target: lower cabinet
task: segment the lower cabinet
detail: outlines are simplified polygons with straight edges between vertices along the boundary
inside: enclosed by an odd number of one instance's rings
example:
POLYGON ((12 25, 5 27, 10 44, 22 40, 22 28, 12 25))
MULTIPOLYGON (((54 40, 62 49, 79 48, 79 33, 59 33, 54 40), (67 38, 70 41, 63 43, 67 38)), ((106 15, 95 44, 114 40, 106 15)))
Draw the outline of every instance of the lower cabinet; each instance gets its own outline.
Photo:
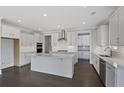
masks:
POLYGON ((31 63, 31 55, 27 53, 21 53, 20 58, 20 62, 19 66, 21 66, 31 63))
POLYGON ((94 54, 92 55, 93 65, 99 75, 99 57, 98 57, 94 54))
POLYGON ((106 87, 115 87, 116 85, 116 68, 108 63, 106 63, 106 87))
MULTIPOLYGON (((106 72, 105 77, 106 77, 105 80, 105 86, 108 87, 124 87, 124 68, 118 65, 117 67, 116 67, 111 64, 108 63, 110 62, 106 62, 106 70, 105 68, 106 72)), ((94 67, 99 75, 100 77, 100 70, 99 72, 100 68, 100 61, 98 60, 100 60, 99 56, 98 56, 94 54, 92 54, 92 60, 91 58, 94 67)))
POLYGON ((117 75, 116 82, 117 80, 116 85, 118 87, 124 87, 124 68, 119 66, 118 65, 117 71, 117 75))

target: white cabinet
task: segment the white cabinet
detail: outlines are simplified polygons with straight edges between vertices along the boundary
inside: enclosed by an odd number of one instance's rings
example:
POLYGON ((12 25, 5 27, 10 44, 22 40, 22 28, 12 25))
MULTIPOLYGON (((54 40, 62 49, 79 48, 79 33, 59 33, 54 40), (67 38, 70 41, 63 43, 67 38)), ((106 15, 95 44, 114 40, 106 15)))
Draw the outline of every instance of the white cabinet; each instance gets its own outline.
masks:
POLYGON ((2 37, 8 38, 19 39, 20 37, 20 30, 14 27, 9 26, 5 25, 2 25, 2 37))
POLYGON ((21 53, 20 56, 20 61, 19 66, 21 66, 31 63, 31 57, 30 53, 21 53))
POLYGON ((119 41, 119 45, 122 46, 124 46, 124 7, 120 9, 119 14, 119 26, 118 24, 119 28, 119 39, 118 37, 119 41))
POLYGON ((52 51, 57 51, 58 49, 59 44, 58 39, 58 33, 54 33, 56 32, 52 33, 52 51))
POLYGON ((98 57, 94 54, 92 54, 92 59, 93 63, 92 61, 94 67, 99 75, 99 57, 98 57))
POLYGON ((32 33, 22 32, 21 30, 21 37, 20 42, 21 40, 21 46, 25 47, 28 46, 34 46, 34 34, 32 33))
POLYGON ((124 7, 120 7, 111 17, 109 23, 109 35, 110 39, 109 37, 110 41, 110 45, 113 46, 124 46, 124 36, 123 38, 124 30, 123 32, 124 28, 124 25, 123 27, 124 21, 124 7))
POLYGON ((77 39, 77 35, 76 32, 67 32, 67 41, 69 46, 76 46, 77 45, 77 41, 76 43, 77 39))
POLYGON ((98 27, 97 32, 97 45, 101 46, 105 46, 108 45, 109 41, 109 29, 108 25, 102 25, 98 27))
POLYGON ((116 68, 108 63, 106 63, 106 86, 109 87, 115 87, 116 85, 116 68))
POLYGON ((41 42, 41 40, 40 33, 34 33, 34 39, 35 43, 40 42, 41 42))
POLYGON ((9 67, 14 66, 14 40, 10 39, 1 39, 1 55, 2 53, 1 58, 1 62, 2 64, 1 65, 2 69, 9 67))
POLYGON ((119 33, 118 28, 118 14, 114 14, 110 19, 109 26, 109 33, 110 45, 115 46, 117 46, 119 42, 118 40, 119 38, 118 31, 119 33))

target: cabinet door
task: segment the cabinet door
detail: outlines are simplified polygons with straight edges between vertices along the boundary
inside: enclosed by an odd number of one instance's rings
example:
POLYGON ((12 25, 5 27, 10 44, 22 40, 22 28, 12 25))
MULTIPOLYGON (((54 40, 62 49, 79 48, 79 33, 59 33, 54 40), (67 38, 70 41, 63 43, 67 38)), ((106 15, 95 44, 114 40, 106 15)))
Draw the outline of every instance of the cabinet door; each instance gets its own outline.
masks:
POLYGON ((58 44, 58 33, 53 33, 52 36, 52 42, 53 46, 57 46, 58 44))
POLYGON ((18 28, 17 30, 17 28, 5 25, 2 25, 2 37, 11 38, 19 39, 20 37, 20 32, 18 28))
POLYGON ((29 54, 21 53, 20 56, 20 66, 22 66, 30 63, 31 61, 31 56, 29 54))
POLYGON ((106 86, 109 87, 115 87, 116 85, 116 71, 115 67, 114 67, 111 65, 107 63, 106 66, 106 86))
POLYGON ((101 46, 101 33, 99 32, 101 32, 99 27, 97 30, 97 45, 100 46, 101 46))
POLYGON ((35 33, 34 36, 35 43, 40 42, 40 33, 35 33))
POLYGON ((99 59, 100 58, 96 57, 96 68, 98 75, 99 73, 99 59))
POLYGON ((57 51, 58 49, 58 33, 52 33, 52 51, 57 51))
POLYGON ((111 17, 109 25, 109 29, 110 33, 109 32, 110 38, 110 45, 113 46, 117 46, 119 42, 118 41, 118 14, 117 13, 111 17))
POLYGON ((97 41, 99 46, 104 46, 108 45, 109 39, 109 32, 108 25, 103 25, 99 26, 99 27, 97 31, 97 38, 98 36, 97 41))
POLYGON ((97 71, 97 60, 95 55, 93 53, 92 56, 93 65, 96 71, 97 71))
POLYGON ((119 12, 119 44, 120 46, 124 46, 124 7, 122 7, 119 12))

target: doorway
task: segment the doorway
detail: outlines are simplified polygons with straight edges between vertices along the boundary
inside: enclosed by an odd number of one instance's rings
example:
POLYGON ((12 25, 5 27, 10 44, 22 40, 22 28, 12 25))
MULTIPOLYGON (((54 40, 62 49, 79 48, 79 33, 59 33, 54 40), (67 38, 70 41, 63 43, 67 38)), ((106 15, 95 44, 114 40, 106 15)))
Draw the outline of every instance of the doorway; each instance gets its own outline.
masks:
POLYGON ((2 38, 1 41, 1 69, 2 69, 14 66, 19 66, 19 52, 20 54, 19 47, 20 47, 19 44, 19 39, 14 39, 6 38, 2 38))
POLYGON ((79 33, 78 36, 78 57, 79 59, 88 60, 90 59, 90 33, 79 33))
POLYGON ((45 53, 50 53, 52 51, 51 40, 51 35, 47 35, 49 36, 45 36, 45 53))
POLYGON ((14 66, 14 40, 10 39, 3 39, 2 37, 1 42, 1 55, 2 53, 1 57, 2 61, 1 67, 2 69, 7 68, 13 66, 14 66))

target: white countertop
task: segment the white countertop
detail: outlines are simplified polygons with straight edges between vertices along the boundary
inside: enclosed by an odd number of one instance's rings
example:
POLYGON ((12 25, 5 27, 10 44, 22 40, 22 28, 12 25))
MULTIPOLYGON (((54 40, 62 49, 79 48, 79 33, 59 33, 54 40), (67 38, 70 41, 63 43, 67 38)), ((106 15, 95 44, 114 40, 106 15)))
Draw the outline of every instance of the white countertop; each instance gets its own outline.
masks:
POLYGON ((92 54, 94 54, 108 63, 112 65, 117 68, 119 66, 124 68, 124 59, 120 58, 110 57, 103 57, 98 54, 94 53, 92 54))
POLYGON ((73 53, 67 53, 63 54, 65 53, 60 54, 62 53, 57 53, 45 54, 38 54, 36 53, 32 56, 37 57, 51 57, 64 58, 70 58, 71 56, 71 58, 75 56, 75 54, 73 53))

